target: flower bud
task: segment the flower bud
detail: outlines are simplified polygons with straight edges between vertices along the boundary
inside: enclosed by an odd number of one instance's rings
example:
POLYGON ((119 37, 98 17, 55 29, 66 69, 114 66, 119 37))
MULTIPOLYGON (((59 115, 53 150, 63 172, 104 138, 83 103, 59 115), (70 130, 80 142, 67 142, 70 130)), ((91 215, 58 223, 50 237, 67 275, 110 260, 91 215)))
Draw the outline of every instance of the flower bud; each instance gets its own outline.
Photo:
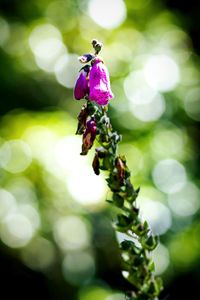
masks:
POLYGON ((117 169, 119 179, 120 183, 124 183, 123 182, 125 178, 125 172, 126 166, 125 162, 121 157, 117 157, 115 163, 115 165, 117 169))
POLYGON ((87 64, 85 67, 81 69, 80 73, 75 85, 74 90, 74 98, 77 100, 83 99, 85 96, 89 94, 88 76, 89 71, 89 67, 87 64))
POLYGON ((83 55, 78 58, 81 63, 87 63, 96 57, 92 54, 85 54, 83 55))

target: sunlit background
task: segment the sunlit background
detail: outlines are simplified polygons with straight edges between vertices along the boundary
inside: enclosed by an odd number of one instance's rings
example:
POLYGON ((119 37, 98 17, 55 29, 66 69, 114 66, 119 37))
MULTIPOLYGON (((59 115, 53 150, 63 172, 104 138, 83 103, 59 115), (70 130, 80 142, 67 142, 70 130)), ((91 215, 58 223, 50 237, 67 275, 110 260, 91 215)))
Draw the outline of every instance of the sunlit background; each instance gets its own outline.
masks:
POLYGON ((110 72, 115 99, 110 101, 109 112, 114 128, 123 135, 119 153, 126 154, 134 185, 142 187, 137 203, 140 208, 141 218, 148 221, 154 233, 160 235, 160 244, 152 254, 156 267, 155 273, 163 277, 166 288, 162 296, 168 299, 190 299, 191 291, 199 293, 200 279, 200 211, 199 168, 200 74, 199 50, 195 34, 197 7, 190 10, 187 18, 185 12, 188 8, 172 1, 140 0, 12 0, 2 0, 0 4, 0 75, 1 79, 0 124, 0 229, 1 293, 5 292, 5 299, 34 299, 38 297, 54 300, 74 299, 83 300, 124 300, 123 290, 131 288, 122 277, 117 243, 127 237, 122 234, 115 235, 111 225, 114 215, 106 201, 109 195, 103 175, 95 176, 91 168, 94 150, 86 157, 80 156, 81 138, 75 135, 77 122, 76 118, 83 102, 73 101, 73 88, 80 66, 77 57, 91 51, 90 42, 92 38, 100 39, 105 44, 101 54, 110 72))

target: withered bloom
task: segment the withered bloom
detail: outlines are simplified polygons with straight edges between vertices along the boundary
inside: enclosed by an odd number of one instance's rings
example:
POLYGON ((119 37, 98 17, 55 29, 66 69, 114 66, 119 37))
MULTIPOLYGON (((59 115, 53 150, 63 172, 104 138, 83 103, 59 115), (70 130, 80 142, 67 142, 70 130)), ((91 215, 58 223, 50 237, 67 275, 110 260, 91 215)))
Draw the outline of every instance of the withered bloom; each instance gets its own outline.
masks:
POLYGON ((125 178, 126 163, 125 162, 123 159, 124 158, 118 157, 117 156, 115 163, 115 165, 117 169, 119 179, 120 183, 123 183, 123 181, 125 178))
POLYGON ((86 103, 82 108, 78 116, 78 125, 77 129, 76 134, 83 134, 86 126, 86 122, 88 115, 88 109, 86 103))
POLYGON ((91 147, 92 147, 94 141, 96 136, 96 131, 97 127, 96 126, 96 122, 94 120, 90 119, 90 120, 86 122, 86 127, 85 131, 83 135, 82 150, 81 155, 86 155, 91 147))
POLYGON ((93 160, 92 166, 95 174, 98 175, 100 174, 100 169, 99 171, 100 164, 99 160, 98 153, 96 153, 93 160))

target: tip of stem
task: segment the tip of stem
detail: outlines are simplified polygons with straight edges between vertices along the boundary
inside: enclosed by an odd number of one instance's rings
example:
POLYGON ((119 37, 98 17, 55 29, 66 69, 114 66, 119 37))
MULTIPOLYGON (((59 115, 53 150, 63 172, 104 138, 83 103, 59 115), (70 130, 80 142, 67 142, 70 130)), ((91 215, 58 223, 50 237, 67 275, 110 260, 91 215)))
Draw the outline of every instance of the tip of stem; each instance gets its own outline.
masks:
POLYGON ((95 55, 97 55, 101 50, 103 46, 102 42, 98 41, 97 39, 93 39, 92 42, 91 41, 93 47, 95 51, 95 55))

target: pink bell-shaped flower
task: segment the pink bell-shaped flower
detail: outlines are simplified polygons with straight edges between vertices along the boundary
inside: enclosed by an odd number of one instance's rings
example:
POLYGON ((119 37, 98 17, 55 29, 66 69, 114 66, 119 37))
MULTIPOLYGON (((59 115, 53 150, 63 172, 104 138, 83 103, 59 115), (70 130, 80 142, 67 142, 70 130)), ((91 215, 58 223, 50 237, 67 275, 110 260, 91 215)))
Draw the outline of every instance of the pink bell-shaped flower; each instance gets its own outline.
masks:
POLYGON ((89 88, 88 84, 89 82, 88 80, 89 66, 85 66, 85 67, 81 69, 80 73, 75 85, 74 90, 74 98, 77 100, 83 99, 85 96, 89 94, 89 88))
POLYGON ((93 101, 100 105, 107 105, 109 100, 113 98, 114 96, 111 90, 110 83, 109 75, 108 71, 106 67, 100 58, 96 58, 93 62, 92 68, 91 68, 89 76, 89 100, 93 101))

